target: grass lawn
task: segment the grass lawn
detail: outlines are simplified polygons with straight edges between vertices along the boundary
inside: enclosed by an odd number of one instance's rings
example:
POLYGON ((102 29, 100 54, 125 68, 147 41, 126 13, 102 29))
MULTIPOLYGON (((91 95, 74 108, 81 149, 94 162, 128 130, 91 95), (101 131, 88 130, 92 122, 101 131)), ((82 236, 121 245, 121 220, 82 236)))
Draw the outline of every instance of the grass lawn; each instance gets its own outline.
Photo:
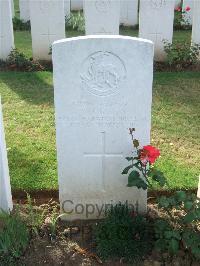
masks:
MULTIPOLYGON (((11 179, 13 189, 18 189, 20 188, 28 190, 37 189, 46 189, 57 188, 57 178, 55 140, 54 109, 53 102, 53 96, 52 73, 48 72, 22 73, 12 72, 0 72, 0 94, 2 95, 7 145, 11 179)), ((156 167, 165 172, 170 184, 170 188, 193 188, 197 186, 197 178, 200 171, 199 163, 200 159, 200 111, 199 105, 200 99, 200 73, 156 73, 154 77, 153 103, 152 126, 152 144, 158 146, 161 150, 162 155, 156 167)))

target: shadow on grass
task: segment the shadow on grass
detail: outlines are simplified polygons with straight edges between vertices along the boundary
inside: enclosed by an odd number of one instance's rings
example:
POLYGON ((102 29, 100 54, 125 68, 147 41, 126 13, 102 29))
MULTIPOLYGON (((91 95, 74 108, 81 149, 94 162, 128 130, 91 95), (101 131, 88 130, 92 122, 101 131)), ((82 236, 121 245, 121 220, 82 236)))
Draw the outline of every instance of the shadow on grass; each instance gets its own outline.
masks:
POLYGON ((34 158, 29 158, 28 154, 21 152, 18 148, 14 148, 10 150, 8 152, 9 165, 11 180, 12 188, 16 189, 21 189, 29 191, 35 190, 39 190, 45 188, 46 188, 46 184, 49 183, 49 188, 55 189, 56 186, 57 188, 57 184, 55 184, 57 180, 56 171, 56 163, 52 164, 52 168, 49 172, 49 167, 45 161, 45 159, 41 158, 38 159, 36 155, 34 158), (51 185, 51 181, 52 183, 52 188, 51 185))
POLYGON ((29 104, 41 105, 46 104, 52 106, 53 104, 53 92, 52 77, 52 73, 48 72, 30 72, 32 73, 24 72, 0 72, 0 82, 1 82, 5 83, 8 87, 8 88, 14 92, 23 100, 24 100, 31 103, 29 104))

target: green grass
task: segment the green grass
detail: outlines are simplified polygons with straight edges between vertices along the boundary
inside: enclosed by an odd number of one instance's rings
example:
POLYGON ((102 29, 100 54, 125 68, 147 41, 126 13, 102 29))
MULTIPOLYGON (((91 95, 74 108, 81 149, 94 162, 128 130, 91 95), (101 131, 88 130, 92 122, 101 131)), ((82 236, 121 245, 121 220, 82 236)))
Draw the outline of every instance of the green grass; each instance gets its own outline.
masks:
MULTIPOLYGON (((12 188, 29 190, 38 189, 48 189, 57 188, 57 169, 55 145, 55 134, 54 115, 53 96, 52 73, 48 72, 22 73, 10 72, 0 72, 0 92, 2 95, 6 136, 12 188)), ((161 150, 162 156, 157 164, 157 168, 165 172, 170 184, 170 189, 183 188, 193 188, 197 186, 197 178, 200 171, 199 165, 200 157, 200 111, 199 107, 200 95, 200 73, 156 73, 154 79, 152 119, 152 144, 158 146, 161 150)))

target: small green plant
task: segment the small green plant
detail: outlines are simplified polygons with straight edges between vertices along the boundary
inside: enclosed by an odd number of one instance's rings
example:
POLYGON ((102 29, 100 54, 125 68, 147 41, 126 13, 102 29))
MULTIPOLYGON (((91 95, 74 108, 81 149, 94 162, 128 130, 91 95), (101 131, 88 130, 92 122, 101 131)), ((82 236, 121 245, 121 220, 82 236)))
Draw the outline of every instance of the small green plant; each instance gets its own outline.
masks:
POLYGON ((188 250, 195 258, 200 259, 200 233, 199 229, 200 215, 200 204, 199 200, 195 195, 189 194, 183 191, 177 191, 173 196, 169 197, 163 196, 158 199, 158 206, 164 210, 168 215, 168 220, 164 219, 158 219, 155 224, 155 234, 156 238, 155 247, 159 250, 163 252, 167 251, 173 254, 177 254, 180 249, 188 250))
POLYGON ((166 53, 167 56, 166 61, 171 67, 172 65, 177 67, 177 69, 182 69, 191 65, 193 65, 197 63, 198 61, 200 50, 200 45, 198 44, 194 44, 190 45, 189 43, 176 43, 172 44, 167 42, 168 41, 164 41, 164 49, 166 53))
POLYGON ((76 30, 83 32, 85 31, 85 22, 83 12, 79 11, 78 12, 74 12, 70 14, 70 17, 66 17, 65 21, 66 27, 66 28, 76 30))
POLYGON ((152 244, 152 233, 149 222, 144 216, 138 215, 136 211, 129 207, 127 203, 123 204, 120 203, 107 210, 105 220, 101 221, 97 223, 94 229, 97 251, 98 254, 102 259, 106 259, 115 257, 122 258, 126 261, 135 261, 139 260, 150 252, 152 244))
POLYGON ((32 60, 28 59, 24 54, 20 52, 16 49, 13 49, 10 54, 8 58, 5 62, 1 62, 1 66, 7 67, 12 70, 12 69, 15 70, 29 71, 33 71, 44 70, 44 68, 39 62, 32 60))
POLYGON ((183 9, 180 7, 176 7, 174 11, 175 11, 174 16, 174 28, 177 30, 184 29, 188 30, 186 29, 191 29, 191 27, 190 23, 187 18, 187 13, 192 9, 188 6, 187 6, 183 9))
POLYGON ((22 20, 17 17, 14 17, 13 20, 13 28, 14 30, 23 31, 27 30, 30 31, 31 29, 30 21, 26 21, 26 22, 22 20))
POLYGON ((159 150, 154 147, 150 145, 145 146, 142 148, 139 147, 139 142, 136 138, 135 140, 133 135, 135 130, 134 128, 129 128, 129 130, 132 140, 133 148, 134 148, 133 152, 133 156, 129 157, 126 157, 126 160, 131 163, 122 171, 123 176, 128 174, 128 182, 127 186, 130 187, 136 187, 139 189, 141 188, 145 190, 149 187, 152 187, 152 182, 156 182, 162 187, 166 184, 166 180, 162 172, 159 171, 154 168, 153 165, 157 159, 160 155, 160 154, 159 150))
POLYGON ((46 210, 44 209, 42 209, 42 210, 37 207, 35 207, 33 206, 33 202, 29 194, 27 194, 27 201, 28 205, 27 206, 27 210, 28 214, 26 218, 26 223, 30 228, 33 235, 37 236, 39 235, 39 231, 44 221, 45 214, 46 210))
POLYGON ((16 214, 8 215, 7 213, 1 212, 0 215, 0 224, 1 222, 0 229, 0 264, 3 265, 9 264, 13 265, 13 262, 23 254, 29 242, 29 233, 27 228, 25 224, 17 213, 16 214))

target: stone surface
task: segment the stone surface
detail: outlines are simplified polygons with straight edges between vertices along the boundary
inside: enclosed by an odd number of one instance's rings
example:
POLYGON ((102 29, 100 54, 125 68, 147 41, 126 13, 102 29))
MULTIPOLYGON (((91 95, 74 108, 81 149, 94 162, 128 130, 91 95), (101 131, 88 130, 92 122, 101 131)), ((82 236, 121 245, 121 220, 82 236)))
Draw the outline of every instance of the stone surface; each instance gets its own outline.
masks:
POLYGON ((41 0, 30 0, 30 7, 31 29, 32 41, 33 57, 34 59, 49 60, 51 59, 51 55, 49 55, 50 49, 53 42, 60 39, 65 38, 65 25, 64 4, 64 0, 49 0, 45 1, 41 0))
POLYGON ((193 18, 192 35, 192 43, 199 44, 200 44, 200 1, 195 1, 194 3, 193 18))
POLYGON ((164 46, 163 39, 170 43, 172 42, 173 32, 174 7, 174 0, 167 1, 169 0, 141 0, 140 3, 139 29, 139 36, 142 38, 148 39, 154 42, 155 56, 155 61, 164 61, 166 55, 164 51, 164 46))
POLYGON ((84 6, 85 24, 86 35, 95 35, 93 34, 104 35, 119 34, 119 30, 120 10, 120 0, 101 0, 89 1, 85 0, 84 2, 84 6))
POLYGON ((193 1, 195 0, 183 0, 183 2, 182 7, 184 11, 185 9, 185 8, 189 6, 191 9, 192 10, 188 11, 184 14, 183 15, 184 21, 185 19, 185 24, 188 25, 192 25, 193 17, 192 19, 193 15, 193 8, 194 2, 199 2, 199 0, 193 1))
POLYGON ((71 0, 71 10, 74 11, 82 10, 83 8, 83 1, 85 0, 71 0))
POLYGON ((199 177, 199 182, 198 186, 197 197, 200 198, 200 175, 199 177))
POLYGON ((14 0, 9 0, 11 1, 11 5, 12 15, 13 19, 15 16, 15 11, 14 4, 14 0))
POLYGON ((29 0, 19 0, 20 17, 21 20, 25 21, 25 22, 30 20, 30 13, 29 0))
POLYGON ((64 0, 64 10, 65 16, 69 17, 70 15, 70 0, 64 0))
POLYGON ((100 217, 105 209, 105 205, 127 200, 134 205, 138 202, 140 212, 146 212, 147 196, 146 191, 127 187, 127 176, 121 175, 123 168, 127 166, 126 156, 130 156, 132 149, 131 141, 128 128, 136 127, 136 138, 140 140, 141 145, 148 144, 150 140, 151 116, 153 53, 153 44, 149 41, 135 38, 120 36, 105 36, 89 36, 73 38, 58 41, 53 44, 54 92, 55 100, 56 128, 59 185, 59 194, 62 210, 69 212, 73 210, 71 215, 67 214, 66 219, 72 219, 79 218, 83 219, 100 217), (87 214, 87 207, 91 215, 87 214))
POLYGON ((120 23, 127 26, 134 26, 138 24, 138 0, 121 0, 120 7, 120 23))
POLYGON ((9 171, 8 167, 7 152, 6 147, 4 130, 3 121, 2 109, 1 102, 1 97, 0 99, 0 210, 2 209, 5 211, 11 211, 13 207, 12 200, 11 190, 10 183, 9 171))
POLYGON ((12 23, 12 14, 11 1, 9 0, 1 0, 0 3, 0 59, 6 60, 5 59, 7 58, 11 51, 14 46, 13 26, 12 23))

